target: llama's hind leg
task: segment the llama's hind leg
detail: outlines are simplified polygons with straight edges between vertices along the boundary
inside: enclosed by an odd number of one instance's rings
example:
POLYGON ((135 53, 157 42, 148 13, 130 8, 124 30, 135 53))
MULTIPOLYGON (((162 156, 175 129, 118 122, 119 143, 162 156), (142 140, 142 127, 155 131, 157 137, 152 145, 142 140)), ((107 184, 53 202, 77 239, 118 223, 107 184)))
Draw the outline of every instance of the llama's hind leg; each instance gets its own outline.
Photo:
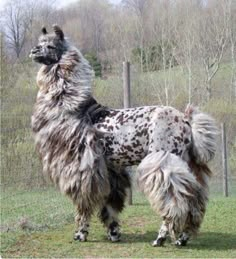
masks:
POLYGON ((179 238, 175 241, 175 245, 178 246, 186 246, 188 241, 190 238, 190 236, 188 232, 186 231, 182 232, 179 236, 179 238))
POLYGON ((162 224, 158 234, 157 239, 153 241, 152 246, 156 247, 157 246, 163 246, 165 241, 166 241, 167 235, 169 234, 168 225, 167 221, 164 220, 162 224))
MULTIPOLYGON (((190 209, 189 198, 200 188, 194 176, 191 172, 186 162, 185 162, 179 157, 168 152, 160 151, 158 152, 149 154, 141 163, 138 168, 138 186, 146 195, 155 211, 159 212, 162 217, 163 218, 168 221, 168 229, 171 237, 174 241, 177 235, 183 232, 190 209)), ((158 239, 154 241, 154 246, 158 246, 159 244, 163 243, 163 239, 158 239)))
POLYGON ((81 213, 79 209, 77 209, 77 213, 75 217, 75 222, 77 226, 77 228, 74 235, 74 240, 82 241, 87 241, 87 237, 89 233, 89 226, 91 217, 91 213, 81 213))
MULTIPOLYGON (((169 233, 169 227, 167 222, 165 221, 164 220, 160 229, 156 240, 153 241, 152 246, 156 247, 159 246, 163 246, 169 233)), ((190 236, 187 230, 183 232, 179 235, 179 236, 177 240, 175 241, 175 245, 178 246, 186 246, 188 241, 190 237, 190 236)))
POLYGON ((200 227, 203 220, 206 209, 206 205, 208 200, 208 187, 207 180, 206 178, 204 184, 202 184, 203 180, 199 183, 200 188, 195 191, 188 201, 190 209, 189 212, 183 232, 181 233, 175 243, 178 246, 186 246, 189 239, 197 235, 198 232, 200 227))
POLYGON ((107 205, 103 207, 99 215, 102 222, 107 229, 107 231, 108 239, 114 242, 120 241, 121 234, 120 233, 120 229, 118 217, 118 212, 113 208, 109 205, 107 205))

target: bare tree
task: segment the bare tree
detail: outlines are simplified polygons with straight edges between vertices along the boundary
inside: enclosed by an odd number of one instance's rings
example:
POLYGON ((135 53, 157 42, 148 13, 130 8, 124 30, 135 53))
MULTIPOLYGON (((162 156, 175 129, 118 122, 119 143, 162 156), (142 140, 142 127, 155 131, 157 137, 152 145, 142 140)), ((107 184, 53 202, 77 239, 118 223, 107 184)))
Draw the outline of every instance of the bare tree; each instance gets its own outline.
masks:
POLYGON ((176 19, 174 24, 175 32, 176 45, 177 45, 176 51, 174 54, 178 62, 181 66, 183 70, 187 75, 187 80, 188 102, 192 103, 193 94, 193 90, 194 64, 196 60, 196 30, 197 16, 201 14, 197 11, 196 4, 198 5, 200 4, 193 1, 188 1, 184 1, 185 7, 183 9, 183 0, 177 9, 176 19))
POLYGON ((140 63, 141 71, 143 72, 144 49, 144 39, 145 35, 144 33, 145 31, 146 9, 150 1, 148 0, 123 0, 122 2, 124 5, 132 10, 136 17, 135 22, 136 20, 135 25, 139 46, 138 46, 140 49, 140 63))
MULTIPOLYGON (((27 47, 31 48, 38 35, 39 30, 42 25, 46 25, 50 22, 55 21, 55 15, 52 15, 53 3, 56 1, 54 0, 50 0, 46 2, 42 0, 37 1, 31 0, 9 0, 6 4, 2 12, 2 21, 6 42, 8 49, 14 52, 16 58, 19 59, 26 43, 29 43, 27 47)), ((53 14, 57 13, 55 10, 53 14)))
POLYGON ((7 4, 2 14, 4 18, 5 37, 7 42, 8 47, 11 48, 14 52, 17 58, 21 57, 20 56, 21 51, 25 43, 26 39, 27 32, 29 28, 29 22, 28 18, 26 14, 25 4, 21 1, 16 0, 12 0, 7 3, 7 4))
POLYGON ((3 77, 3 70, 5 66, 5 56, 3 48, 3 35, 1 31, 0 34, 0 82, 1 88, 2 90, 3 82, 4 82, 3 77))
POLYGON ((132 9, 133 9, 133 10, 138 16, 143 17, 148 0, 123 0, 122 3, 126 6, 132 9))
POLYGON ((107 44, 109 44, 109 50, 113 52, 116 56, 113 55, 114 60, 121 63, 123 61, 130 61, 131 57, 132 48, 136 47, 135 46, 135 35, 134 37, 135 18, 129 15, 129 11, 120 9, 121 10, 117 10, 115 17, 112 20, 109 27, 109 41, 107 41, 107 44))
POLYGON ((99 52, 104 50, 104 45, 103 47, 104 39, 103 37, 105 33, 107 19, 109 16, 109 11, 110 5, 108 0, 82 0, 74 5, 75 11, 75 17, 66 24, 69 31, 76 34, 80 33, 80 36, 78 35, 81 41, 82 46, 81 46, 84 51, 91 51, 95 52, 98 57, 99 52), (69 28, 72 27, 72 29, 69 28))
POLYGON ((153 33, 153 41, 160 50, 158 56, 157 62, 160 62, 161 65, 160 68, 163 72, 164 85, 165 101, 165 105, 169 105, 171 101, 170 94, 171 83, 172 85, 171 78, 171 71, 174 64, 174 54, 176 46, 175 47, 174 30, 173 10, 171 5, 171 1, 166 1, 164 2, 160 1, 159 3, 157 2, 153 5, 153 9, 155 9, 157 13, 157 17, 152 27, 153 33))
POLYGON ((215 76, 219 69, 226 46, 228 42, 229 14, 229 0, 217 0, 211 4, 214 4, 208 9, 206 9, 204 14, 198 17, 199 21, 198 36, 199 34, 198 45, 198 54, 204 70, 205 76, 204 82, 207 96, 207 100, 210 100, 212 96, 212 80, 215 76))
POLYGON ((236 100, 236 19, 235 15, 236 9, 236 1, 234 0, 233 1, 231 0, 230 5, 231 3, 230 14, 229 33, 229 38, 231 54, 231 60, 232 64, 231 65, 231 74, 230 93, 230 101, 232 102, 236 100))

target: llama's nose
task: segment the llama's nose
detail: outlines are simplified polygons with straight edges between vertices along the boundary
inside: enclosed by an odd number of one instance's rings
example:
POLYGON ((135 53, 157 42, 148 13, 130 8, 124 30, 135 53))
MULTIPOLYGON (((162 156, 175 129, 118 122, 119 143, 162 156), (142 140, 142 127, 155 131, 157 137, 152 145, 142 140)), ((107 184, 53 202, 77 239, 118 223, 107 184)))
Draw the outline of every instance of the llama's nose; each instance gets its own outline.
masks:
POLYGON ((31 50, 31 54, 34 54, 38 52, 41 48, 41 46, 37 46, 35 47, 31 50))

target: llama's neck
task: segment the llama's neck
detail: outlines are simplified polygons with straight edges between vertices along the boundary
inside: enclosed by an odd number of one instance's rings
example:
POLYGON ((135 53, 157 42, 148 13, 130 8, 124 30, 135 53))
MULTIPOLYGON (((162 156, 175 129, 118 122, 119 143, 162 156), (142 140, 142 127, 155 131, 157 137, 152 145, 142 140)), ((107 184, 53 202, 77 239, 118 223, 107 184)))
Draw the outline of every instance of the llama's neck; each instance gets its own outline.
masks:
POLYGON ((37 80, 38 85, 40 89, 40 93, 46 96, 48 100, 50 100, 53 102, 58 102, 57 105, 63 106, 65 110, 72 111, 78 108, 80 104, 88 100, 92 96, 91 91, 91 85, 94 72, 91 68, 88 62, 78 50, 74 48, 71 48, 65 53, 57 64, 49 66, 43 65, 38 73, 37 80))

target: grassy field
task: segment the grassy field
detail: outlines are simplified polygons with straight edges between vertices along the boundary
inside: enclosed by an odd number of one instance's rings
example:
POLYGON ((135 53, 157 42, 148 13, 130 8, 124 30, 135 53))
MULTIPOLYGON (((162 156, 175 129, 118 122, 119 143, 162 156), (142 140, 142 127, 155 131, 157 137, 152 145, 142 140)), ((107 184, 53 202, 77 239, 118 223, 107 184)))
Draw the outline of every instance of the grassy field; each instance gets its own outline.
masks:
MULTIPOLYGON (((53 257, 55 258, 64 257, 137 257, 141 258, 146 257, 216 257, 236 257, 236 198, 214 198, 210 201, 205 219, 198 238, 191 241, 187 247, 178 248, 169 242, 163 247, 154 249, 151 245, 151 241, 155 239, 157 230, 160 224, 160 219, 151 209, 144 197, 140 194, 135 194, 133 206, 127 206, 121 217, 122 233, 122 241, 118 243, 110 243, 106 238, 105 230, 95 216, 93 218, 88 242, 84 243, 80 243, 72 240, 74 230, 73 217, 73 208, 68 200, 61 195, 49 190, 42 193, 38 192, 24 193, 20 196, 19 200, 15 199, 13 200, 19 205, 17 210, 15 210, 15 214, 7 213, 2 214, 2 222, 18 222, 21 208, 20 205, 20 200, 28 199, 29 205, 25 207, 25 215, 28 215, 27 222, 23 223, 19 221, 16 230, 11 229, 7 232, 2 232, 1 237, 1 257, 53 257), (40 219, 40 213, 34 213, 39 211, 39 207, 42 210, 48 210, 47 216, 40 219), (52 204, 48 207, 49 202, 52 204)), ((7 209, 8 204, 3 200, 3 208, 7 209)))

